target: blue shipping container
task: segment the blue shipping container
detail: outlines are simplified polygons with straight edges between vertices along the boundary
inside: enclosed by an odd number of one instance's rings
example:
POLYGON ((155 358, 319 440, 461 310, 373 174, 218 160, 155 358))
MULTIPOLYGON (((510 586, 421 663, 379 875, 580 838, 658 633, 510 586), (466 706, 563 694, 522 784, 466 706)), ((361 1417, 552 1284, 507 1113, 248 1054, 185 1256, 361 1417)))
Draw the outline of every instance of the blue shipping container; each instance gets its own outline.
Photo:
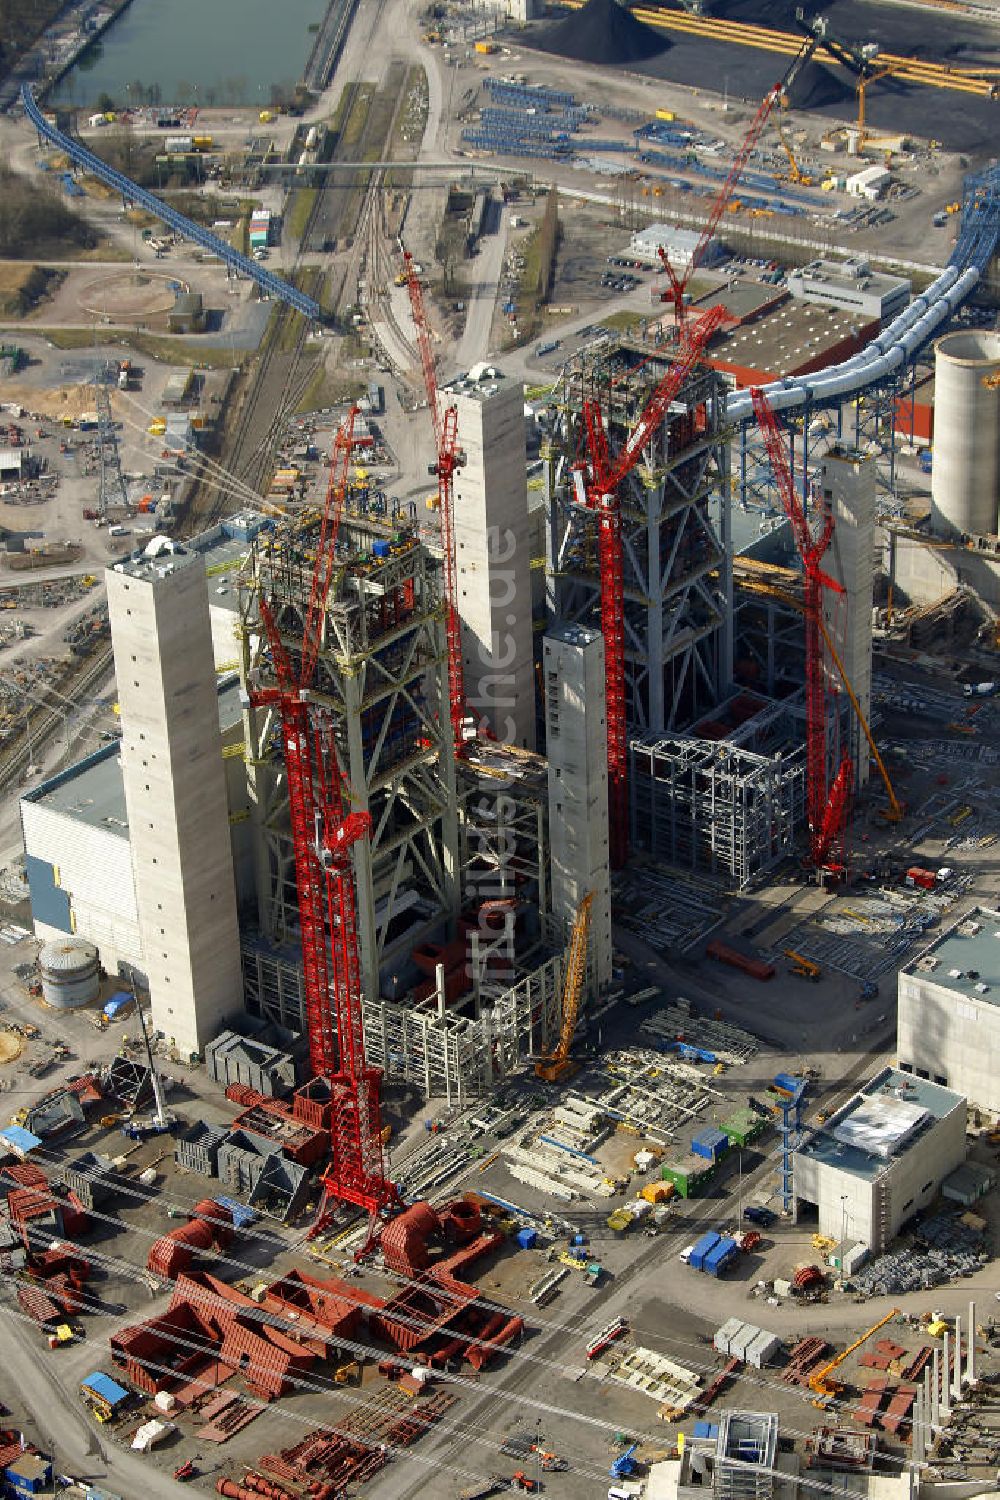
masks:
POLYGON ((692 1251, 689 1263, 694 1269, 699 1270, 703 1269, 706 1258, 721 1239, 719 1234, 713 1231, 705 1234, 697 1241, 692 1251))
POLYGON ((134 1003, 134 997, 130 992, 120 991, 112 995, 103 1007, 103 1013, 109 1019, 115 1019, 123 1015, 134 1003))
POLYGON ((531 1249, 535 1247, 537 1240, 537 1231, 531 1227, 522 1227, 517 1234, 517 1242, 520 1248, 525 1249, 531 1249))
POLYGON ((723 1155, 730 1143, 724 1131, 714 1128, 709 1128, 694 1136, 691 1143, 693 1154, 706 1158, 713 1162, 723 1155))

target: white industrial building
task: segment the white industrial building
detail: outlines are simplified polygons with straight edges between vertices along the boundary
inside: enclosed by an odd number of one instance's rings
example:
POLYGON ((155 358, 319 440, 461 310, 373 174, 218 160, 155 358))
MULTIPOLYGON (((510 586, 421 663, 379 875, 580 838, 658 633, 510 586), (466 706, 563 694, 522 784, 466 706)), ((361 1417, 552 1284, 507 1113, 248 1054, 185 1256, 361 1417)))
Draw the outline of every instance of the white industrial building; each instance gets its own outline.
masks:
POLYGON ((865 198, 871 201, 878 200, 888 188, 892 180, 890 171, 883 167, 873 165, 847 178, 845 184, 845 188, 848 194, 865 198))
POLYGON ((445 388, 441 400, 456 407, 458 441, 464 460, 454 479, 454 519, 458 611, 461 618, 465 693, 470 710, 502 742, 533 750, 536 738, 532 624, 531 539, 527 494, 523 385, 492 366, 479 364, 445 388))
MULTIPOLYGON (((662 247, 675 269, 688 264, 700 240, 699 232, 666 223, 656 223, 634 233, 630 240, 627 252, 629 256, 651 266, 658 267, 662 264, 659 251, 662 247)), ((713 265, 722 251, 717 240, 713 238, 709 241, 700 263, 702 267, 713 265)))
POLYGON ((793 1155, 793 1172, 796 1218, 809 1206, 818 1210, 818 1232, 844 1245, 863 1244, 874 1254, 881 1254, 902 1226, 936 1197, 941 1183, 966 1157, 966 1099, 961 1093, 893 1068, 885 1068, 822 1126, 809 1134, 793 1155))
POLYGON ((973 1105, 994 1114, 1000 1113, 1000 935, 1000 912, 979 907, 968 913, 898 974, 897 1050, 899 1070, 920 1080, 930 1080, 960 1092, 973 1105))
POLYGON ((610 983, 612 964, 607 745, 604 640, 600 631, 576 623, 557 626, 544 637, 543 672, 548 768, 550 869, 553 915, 569 927, 584 896, 593 892, 588 949, 588 970, 594 990, 610 983))
POLYGON ((234 869, 230 840, 222 741, 216 708, 217 693, 204 564, 200 555, 164 538, 155 538, 141 555, 107 570, 108 598, 122 726, 121 756, 140 928, 154 1024, 183 1051, 199 1053, 226 1018, 242 1010, 243 989, 234 869))
MULTIPOLYGON (((35 935, 43 941, 78 932, 97 945, 103 966, 111 973, 146 975, 119 744, 107 745, 22 795, 20 808, 27 873, 35 935)), ((218 715, 226 780, 230 835, 241 903, 250 902, 253 885, 253 858, 247 810, 247 786, 242 757, 233 753, 242 743, 242 707, 236 675, 219 680, 218 715)))
POLYGON ((866 258, 852 257, 842 261, 817 259, 800 268, 790 271, 787 278, 787 288, 793 298, 819 305, 838 308, 884 322, 890 321, 908 304, 912 285, 908 279, 873 271, 866 258))

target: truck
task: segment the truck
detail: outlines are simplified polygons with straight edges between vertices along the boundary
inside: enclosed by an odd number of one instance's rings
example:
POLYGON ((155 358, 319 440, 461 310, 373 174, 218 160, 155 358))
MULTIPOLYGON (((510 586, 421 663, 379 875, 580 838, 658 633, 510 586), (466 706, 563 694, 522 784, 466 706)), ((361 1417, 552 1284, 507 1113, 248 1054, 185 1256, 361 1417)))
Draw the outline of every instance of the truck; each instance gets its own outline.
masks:
POLYGON ((737 1240, 729 1236, 718 1236, 716 1245, 706 1256, 701 1268, 705 1273, 714 1277, 720 1277, 738 1256, 740 1252, 740 1246, 737 1240))
POLYGON ((700 1237, 692 1248, 688 1263, 692 1269, 700 1271, 704 1269, 706 1259, 720 1242, 721 1237, 717 1232, 709 1231, 700 1237))
POLYGON ((998 684, 994 681, 985 681, 963 685, 963 695, 967 698, 990 697, 996 695, 998 684))
POLYGON ((918 889, 930 890, 935 888, 937 881, 936 872, 915 866, 908 869, 904 877, 904 883, 908 889, 918 889))

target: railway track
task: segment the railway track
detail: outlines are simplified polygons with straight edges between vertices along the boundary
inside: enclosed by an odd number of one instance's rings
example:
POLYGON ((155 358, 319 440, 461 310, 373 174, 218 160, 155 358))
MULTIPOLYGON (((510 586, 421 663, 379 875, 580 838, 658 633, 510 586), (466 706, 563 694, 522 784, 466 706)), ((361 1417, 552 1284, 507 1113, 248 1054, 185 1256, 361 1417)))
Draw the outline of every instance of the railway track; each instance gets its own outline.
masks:
MULTIPOLYGON (((113 654, 110 646, 105 645, 79 669, 78 673, 59 688, 67 698, 82 699, 113 671, 113 654)), ((28 734, 24 732, 0 753, 0 797, 16 785, 30 764, 28 734)), ((30 750, 35 756, 64 721, 65 710, 39 705, 33 712, 30 740, 30 750)))

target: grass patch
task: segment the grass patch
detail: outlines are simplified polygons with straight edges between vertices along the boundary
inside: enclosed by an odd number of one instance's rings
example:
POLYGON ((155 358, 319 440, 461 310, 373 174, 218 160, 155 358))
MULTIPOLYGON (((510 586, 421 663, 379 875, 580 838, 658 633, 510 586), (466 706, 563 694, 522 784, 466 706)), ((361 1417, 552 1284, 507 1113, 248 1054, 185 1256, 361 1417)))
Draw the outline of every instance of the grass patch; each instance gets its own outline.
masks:
MULTIPOLYGON (((230 348, 195 345, 179 337, 161 336, 140 332, 128 332, 129 345, 155 359, 174 366, 199 366, 211 368, 237 368, 246 360, 246 351, 234 351, 230 348)), ((66 328, 45 329, 45 337, 56 347, 62 349, 90 348, 96 343, 120 346, 123 330, 66 328)))
POLYGON ((356 147, 362 138, 376 90, 373 84, 359 84, 356 89, 341 135, 340 144, 346 150, 356 147))
POLYGON ((301 239, 304 234, 317 199, 318 189, 311 187, 299 187, 294 190, 285 220, 285 227, 292 236, 301 239))
POLYGON ((413 65, 408 70, 400 93, 401 103, 397 113, 390 144, 389 157, 396 160, 415 157, 426 127, 428 115, 428 83, 425 69, 420 65, 413 65))
POLYGON ((65 273, 28 263, 16 262, 0 262, 0 314, 17 318, 24 317, 44 298, 54 292, 65 277, 65 273))
POLYGON ((627 333, 643 322, 643 315, 634 311, 624 310, 612 314, 601 320, 601 326, 617 332, 627 333))
POLYGON ((318 411, 356 399, 366 391, 367 385, 363 378, 349 376, 338 370, 330 371, 323 360, 318 360, 307 384, 294 409, 296 415, 318 411))

